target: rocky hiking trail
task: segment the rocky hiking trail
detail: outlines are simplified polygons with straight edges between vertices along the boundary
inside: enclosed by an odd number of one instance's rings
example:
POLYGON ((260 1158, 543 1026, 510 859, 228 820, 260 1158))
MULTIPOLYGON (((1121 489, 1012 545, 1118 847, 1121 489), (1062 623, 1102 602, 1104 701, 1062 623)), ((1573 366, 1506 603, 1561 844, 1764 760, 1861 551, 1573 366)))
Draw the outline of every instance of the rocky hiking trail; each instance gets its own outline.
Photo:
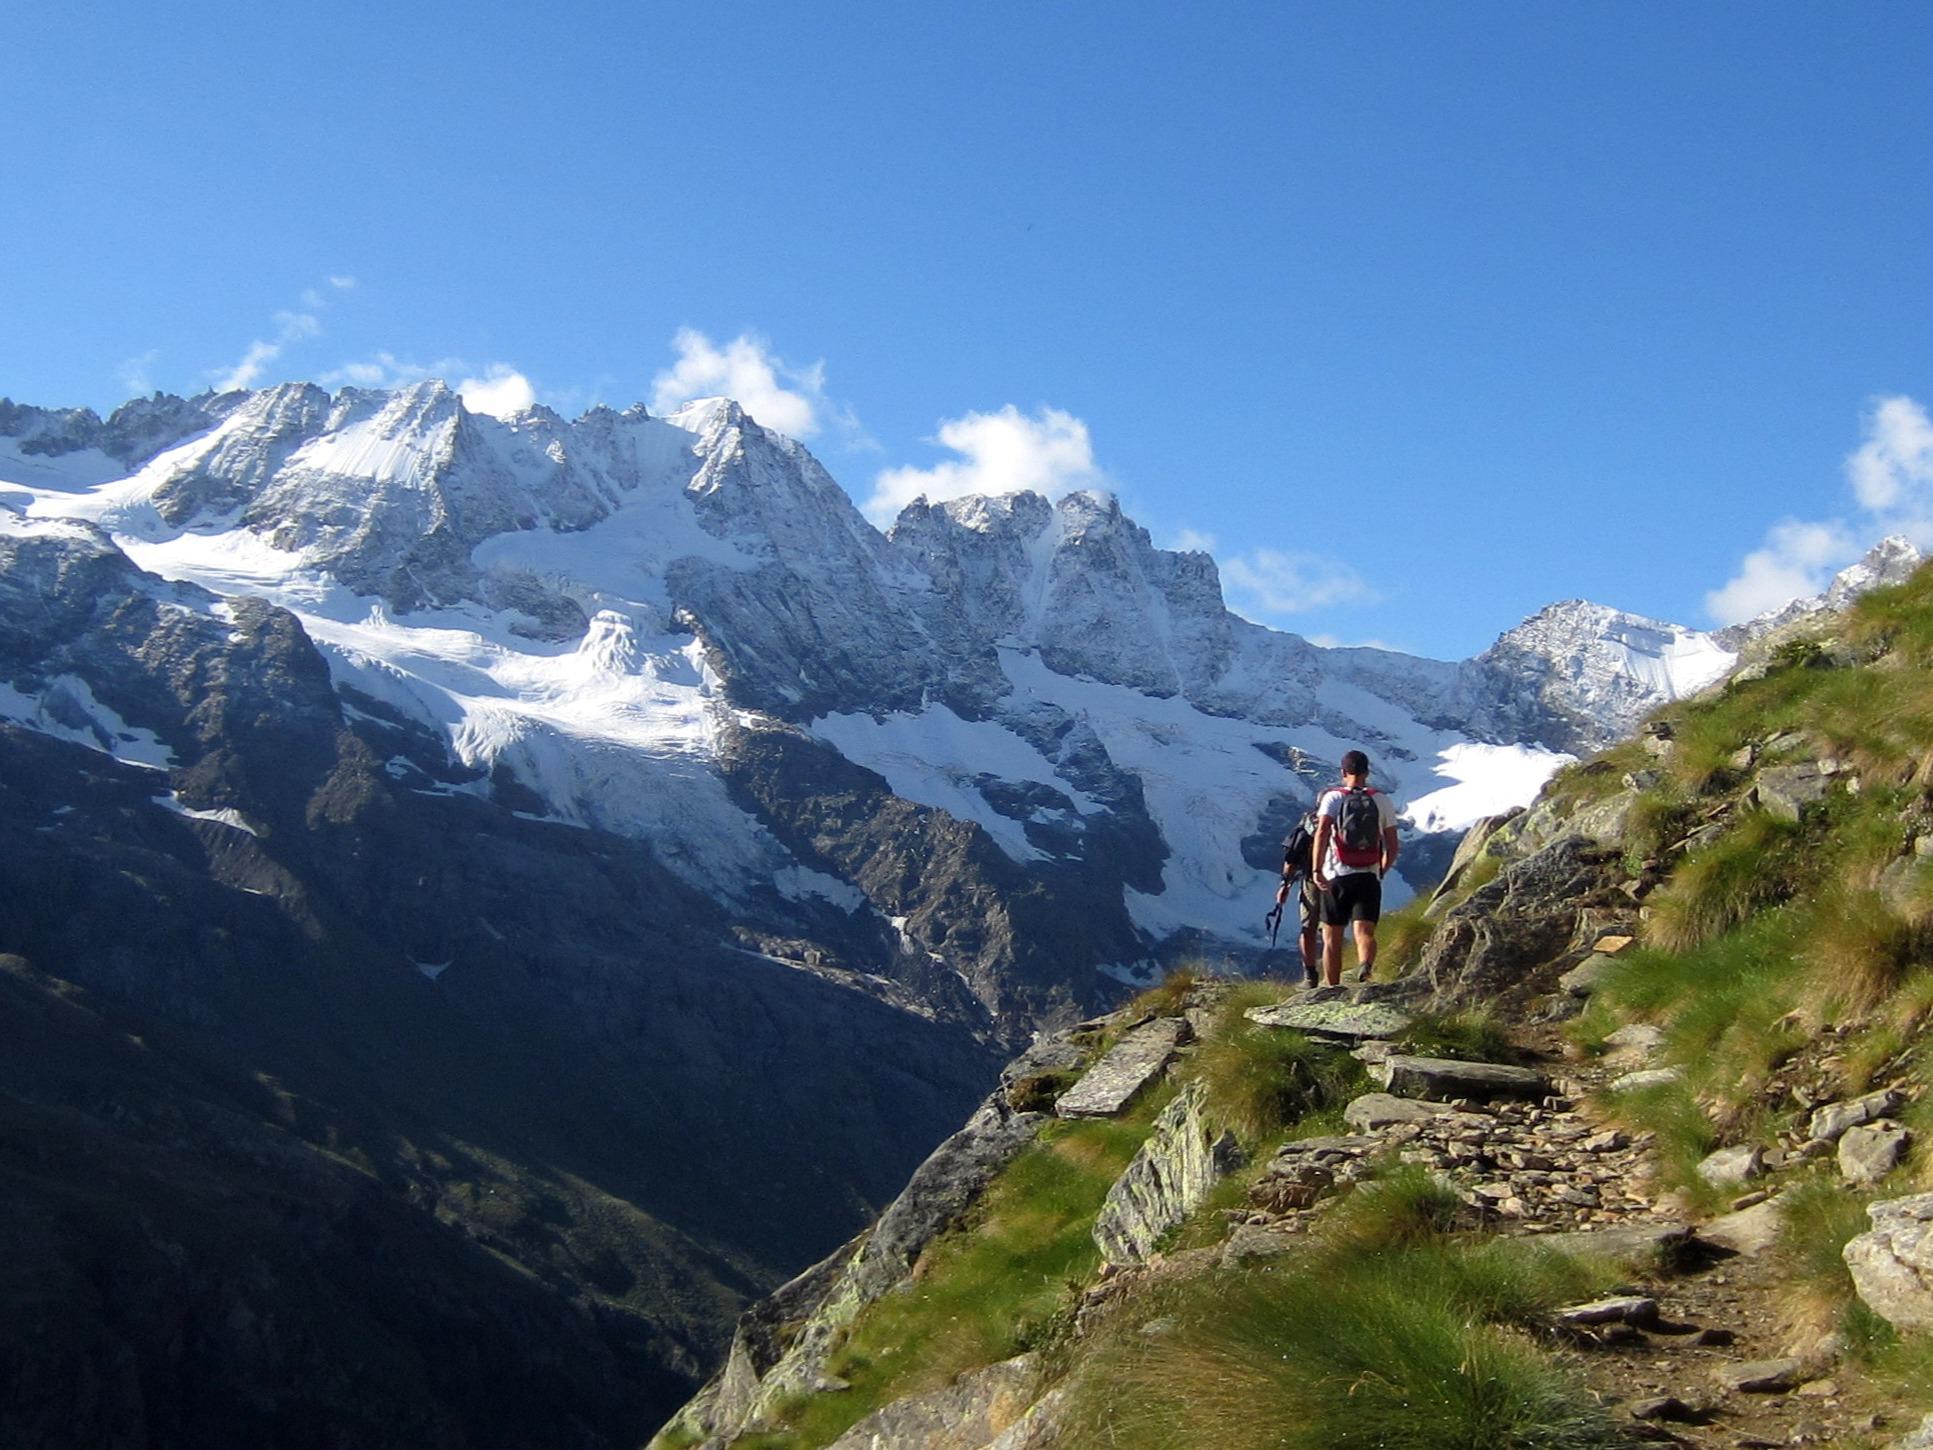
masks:
MULTIPOLYGON (((1401 1001, 1415 986, 1374 983, 1348 988, 1286 989, 1282 1001, 1247 1009, 1247 1021, 1345 1047, 1381 1089, 1354 1095, 1341 1110, 1346 1131, 1288 1137, 1260 1165, 1245 1165, 1232 1134, 1210 1132, 1200 1081, 1189 1081, 1171 1099, 1093 1222, 1103 1264, 1075 1308, 1073 1337, 1172 1277, 1264 1265, 1318 1230, 1326 1216, 1349 1213, 1346 1193, 1400 1163, 1421 1166, 1461 1204, 1449 1232, 1536 1239, 1562 1252, 1619 1265, 1626 1280, 1599 1298, 1556 1308, 1538 1340, 1626 1425, 1632 1441, 1694 1446, 1893 1445, 1919 1450, 1929 1442, 1855 1375, 1840 1375, 1831 1343, 1794 1341, 1774 1257, 1781 1221, 1774 1195, 1753 1184, 1768 1165, 1719 1152, 1712 1170, 1740 1178, 1729 1211, 1695 1225, 1678 1195, 1656 1191, 1652 1136, 1619 1128, 1604 1105, 1663 1070, 1648 1065, 1661 1037, 1654 1027, 1625 1028, 1598 1059, 1581 1058, 1548 1019, 1512 1028, 1508 1063, 1426 1056, 1397 1050, 1415 1022, 1401 1001), (1221 1210, 1217 1240, 1202 1247, 1166 1248, 1221 1178, 1252 1166, 1243 1202, 1221 1210)), ((745 1335, 696 1424, 712 1433, 660 1442, 720 1450, 764 1426, 777 1389, 839 1395, 849 1386, 825 1371, 828 1348, 857 1303, 919 1278, 909 1267, 1045 1120, 1117 1117, 1183 1071, 1234 982, 1198 981, 1171 1013, 1129 1009, 1044 1039, 1006 1071, 1002 1092, 933 1159, 852 1260, 813 1269, 774 1301, 797 1335, 787 1346, 745 1335), (1043 1082, 1060 1088, 1050 1102, 1032 1100, 1043 1082), (1091 1043, 1105 1034, 1112 1046, 1094 1057, 1091 1043)), ((1066 1450, 1060 1388, 1042 1392, 1035 1355, 1025 1354, 885 1405, 828 1443, 839 1450, 1066 1450)), ((1814 1124, 1827 1135, 1794 1147, 1793 1162, 1832 1152, 1847 1132, 1897 1103, 1877 1093, 1868 1101, 1822 1105, 1814 1124)), ((1608 932, 1588 948, 1592 960, 1622 950, 1630 936, 1608 932)))
MULTIPOLYGON (((1622 1408, 1639 1439, 1684 1445, 1733 1447, 1844 1444, 1900 1432, 1874 1394, 1837 1377, 1829 1346, 1794 1344, 1772 1259, 1781 1225, 1773 1195, 1742 1180, 1730 1212, 1692 1227, 1675 1195, 1653 1191, 1652 1135, 1625 1133, 1598 1106, 1621 1085, 1642 1087, 1661 1033, 1634 1027, 1601 1059, 1578 1061, 1551 1024, 1529 1024, 1511 1033, 1523 1060, 1501 1065, 1405 1057, 1388 1046, 1409 1025, 1406 1015, 1375 1000, 1384 990, 1373 984, 1358 989, 1320 988, 1247 1014, 1251 1020, 1360 1041, 1353 1051, 1394 1090, 1357 1097, 1343 1111, 1353 1134, 1291 1141, 1279 1150, 1252 1187, 1248 1207, 1231 1211, 1223 1262, 1267 1254, 1281 1239, 1308 1232, 1327 1198, 1390 1156, 1424 1165, 1453 1186, 1476 1225, 1507 1235, 1533 1236, 1566 1251, 1614 1259, 1631 1270, 1626 1291, 1558 1310, 1553 1350, 1605 1402, 1622 1408)), ((1631 938, 1616 932, 1595 943, 1593 960, 1625 949, 1631 938)), ((1856 1124, 1859 1107, 1839 1115, 1856 1124)))

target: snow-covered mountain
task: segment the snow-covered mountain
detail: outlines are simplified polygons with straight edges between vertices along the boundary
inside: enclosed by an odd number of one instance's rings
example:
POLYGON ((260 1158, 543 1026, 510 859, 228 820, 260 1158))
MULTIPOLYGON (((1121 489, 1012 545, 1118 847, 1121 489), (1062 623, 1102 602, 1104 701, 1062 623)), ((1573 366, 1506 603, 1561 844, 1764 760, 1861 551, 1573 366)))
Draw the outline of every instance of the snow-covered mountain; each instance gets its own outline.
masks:
MULTIPOLYGON (((1232 615, 1207 554, 1159 550, 1106 494, 973 498, 913 506, 882 536, 806 450, 718 399, 663 417, 600 408, 571 423, 540 407, 506 420, 470 413, 442 382, 387 393, 308 386, 132 403, 107 419, 0 404, 0 528, 19 538, 90 524, 146 572, 208 590, 207 611, 255 595, 291 611, 320 650, 350 714, 442 740, 444 761, 392 754, 387 769, 408 790, 470 793, 555 823, 639 839, 684 880, 754 916, 802 903, 889 927, 895 961, 864 960, 875 926, 825 942, 825 955, 948 998, 963 981, 979 1007, 1011 1026, 1055 1001, 1091 998, 1095 971, 1133 977, 1178 949, 1252 950, 1283 830, 1352 745, 1366 747, 1417 832, 1447 832, 1527 797, 1568 753, 1602 744, 1659 702, 1712 681, 1733 658, 1709 636, 1576 601, 1550 607, 1462 665, 1371 649, 1325 649, 1232 615), (1015 977, 1012 931, 963 932, 951 876, 907 862, 885 871, 875 830, 830 831, 801 804, 834 761, 863 769, 873 816, 890 801, 970 827, 1001 899, 1045 893, 1090 923, 1080 942, 1015 977)), ((138 720, 61 724, 92 708, 29 671, 4 684, 4 718, 117 743, 138 720)), ((825 940, 824 929, 793 921, 768 937, 825 940)), ((1408 859, 1425 877, 1435 863, 1427 842, 1408 859)), ((246 811, 246 803, 209 797, 194 808, 246 811)))
POLYGON ((1714 637, 1726 648, 1741 649, 1747 644, 1814 617, 1841 611, 1860 595, 1875 588, 1900 584, 1918 568, 1926 556, 1908 539, 1899 535, 1888 535, 1873 546, 1865 555, 1836 574, 1826 589, 1815 595, 1794 599, 1751 620, 1719 630, 1714 637))

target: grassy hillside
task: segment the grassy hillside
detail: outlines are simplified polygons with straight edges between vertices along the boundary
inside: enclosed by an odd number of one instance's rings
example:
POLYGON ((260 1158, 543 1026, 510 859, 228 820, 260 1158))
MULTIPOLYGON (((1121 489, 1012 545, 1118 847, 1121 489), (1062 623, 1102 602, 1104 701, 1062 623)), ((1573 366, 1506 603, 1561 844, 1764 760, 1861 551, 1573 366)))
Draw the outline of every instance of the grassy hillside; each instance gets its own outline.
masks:
MULTIPOLYGON (((1933 1406, 1933 1341, 1899 1333, 1859 1302, 1839 1250, 1866 1226, 1865 1204, 1933 1187, 1933 572, 1923 573, 1807 637, 1782 642, 1719 691, 1672 708, 1641 737, 1564 771, 1532 811, 1502 829, 1444 902, 1415 905, 1386 925, 1380 977, 1444 1001, 1443 943, 1482 944, 1467 924, 1542 847, 1579 830, 1593 839, 1589 900, 1576 903, 1570 947, 1529 963, 1498 1002, 1458 997, 1444 1015, 1418 1017, 1402 1046, 1419 1053, 1503 1062, 1541 1055, 1594 1084, 1588 1132, 1621 1126, 1644 1164, 1634 1183, 1655 1215, 1701 1220, 1770 1196, 1782 1237, 1722 1294, 1756 1345, 1797 1345, 1828 1396, 1727 1400, 1714 1435, 1804 1427, 1808 1406, 1845 1404, 1843 1443, 1879 1447, 1933 1406), (1877 1089, 1898 1090, 1913 1150, 1879 1182, 1851 1185, 1808 1126, 1815 1108, 1877 1089), (1650 1086, 1614 1091, 1616 1051, 1635 1023, 1657 1030, 1650 1086), (1638 935, 1610 960, 1584 1006, 1557 983, 1609 930, 1638 935), (1765 1167, 1748 1192, 1708 1181, 1698 1166, 1719 1146, 1761 1149, 1765 1167)), ((1141 1001, 1148 1011, 1193 1011, 1201 1036, 1162 1092, 1117 1124, 1057 1124, 1003 1174, 974 1214, 929 1246, 908 1287, 860 1316, 831 1365, 850 1390, 802 1397, 769 1432, 732 1442, 772 1450, 822 1447, 875 1408, 1028 1350, 1041 1393, 1055 1391, 1057 1431, 1027 1445, 1162 1450, 1286 1447, 1587 1447, 1631 1444, 1635 1427, 1619 1403, 1636 1393, 1649 1356, 1584 1353, 1552 1323, 1554 1307, 1632 1283, 1633 1269, 1553 1251, 1396 1152, 1372 1152, 1360 1181, 1342 1182, 1263 1257, 1221 1252, 1258 1170, 1284 1141, 1340 1131, 1339 1106, 1367 1088, 1360 1064, 1340 1049, 1247 1022, 1243 1008, 1289 995, 1286 983, 1204 984, 1181 978, 1141 1001), (1103 1196, 1170 1094, 1192 1079, 1202 1084, 1210 1127, 1235 1133, 1252 1167, 1225 1180, 1150 1268, 1103 1275, 1087 1232, 1103 1196)), ((1656 1266, 1639 1272, 1667 1295, 1674 1277, 1656 1266)))

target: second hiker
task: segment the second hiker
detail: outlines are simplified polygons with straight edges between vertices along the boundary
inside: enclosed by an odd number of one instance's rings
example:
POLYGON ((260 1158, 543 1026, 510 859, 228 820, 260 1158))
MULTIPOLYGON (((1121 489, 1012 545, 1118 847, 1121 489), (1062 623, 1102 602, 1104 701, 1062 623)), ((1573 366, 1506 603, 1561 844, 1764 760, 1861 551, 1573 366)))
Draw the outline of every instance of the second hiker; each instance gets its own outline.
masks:
POLYGON ((1344 929, 1353 922, 1359 965, 1357 980, 1368 981, 1376 957, 1376 925, 1381 913, 1382 877, 1395 863, 1400 849, 1393 805, 1387 796, 1369 787, 1370 765, 1364 752, 1352 749, 1341 758, 1342 785, 1324 791, 1317 803, 1314 885, 1321 891, 1324 982, 1340 986, 1344 929))

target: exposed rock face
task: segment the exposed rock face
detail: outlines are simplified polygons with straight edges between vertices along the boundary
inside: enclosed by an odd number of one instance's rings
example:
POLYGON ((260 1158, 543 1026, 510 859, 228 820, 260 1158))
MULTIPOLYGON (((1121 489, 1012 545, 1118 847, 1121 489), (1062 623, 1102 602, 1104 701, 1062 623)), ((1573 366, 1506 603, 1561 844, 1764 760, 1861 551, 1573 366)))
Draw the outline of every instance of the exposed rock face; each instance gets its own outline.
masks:
POLYGON ((1843 1254, 1859 1294, 1869 1307, 1903 1331, 1933 1330, 1933 1192, 1873 1203, 1868 1208, 1871 1230, 1850 1240, 1843 1254))
POLYGON ((1734 653, 1708 635, 1575 599, 1548 607, 1504 635, 1473 663, 1481 683, 1475 689, 1477 709, 1495 730, 1577 753, 1590 753, 1629 733, 1658 702, 1641 679, 1670 678, 1674 695, 1690 693, 1721 677, 1733 662, 1734 653), (1634 658, 1646 662, 1642 671, 1631 668, 1634 658))
POLYGON ((1497 877, 1445 914, 1421 957, 1415 973, 1430 983, 1432 1005, 1441 1008, 1517 1002, 1548 988, 1548 982, 1531 974, 1560 956, 1576 929, 1580 907, 1605 883, 1610 854, 1577 836, 1564 836, 1528 857, 1508 863, 1497 877))
POLYGON ((1228 1134, 1213 1143, 1200 1111, 1204 1095, 1199 1083, 1191 1084, 1157 1118, 1150 1137, 1109 1192, 1094 1225, 1093 1236, 1106 1262, 1121 1265, 1145 1262, 1165 1234, 1177 1226, 1198 1206, 1219 1178, 1239 1163, 1239 1151, 1228 1134))
POLYGON ((1031 1403, 1038 1373, 1030 1356, 1023 1356, 965 1374, 945 1389, 901 1399, 866 1417, 832 1443, 830 1450, 982 1450, 1020 1419, 1031 1403))
POLYGON ((816 1389, 824 1375, 826 1361, 842 1329, 865 1307, 904 1283, 921 1251, 965 1212, 1000 1171, 1031 1141, 1046 1118, 1038 1114, 1016 1114, 1007 1107, 1004 1092, 996 1092, 916 1170, 906 1187, 865 1234, 746 1312, 735 1332, 723 1372, 677 1416, 676 1425, 727 1439, 760 1423, 765 1411, 788 1396, 816 1389))

